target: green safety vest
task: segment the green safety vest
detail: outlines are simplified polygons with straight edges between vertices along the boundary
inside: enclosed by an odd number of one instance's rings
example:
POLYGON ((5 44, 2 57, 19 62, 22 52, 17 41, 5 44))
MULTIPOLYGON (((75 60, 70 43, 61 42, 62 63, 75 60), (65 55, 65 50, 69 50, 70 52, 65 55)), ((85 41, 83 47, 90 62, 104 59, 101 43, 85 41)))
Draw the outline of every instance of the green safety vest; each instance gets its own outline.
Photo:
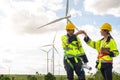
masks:
MULTIPOLYGON (((62 41, 62 46, 64 50, 64 59, 67 60, 68 64, 70 65, 73 70, 74 70, 74 66, 70 61, 68 58, 69 57, 73 57, 76 63, 78 63, 78 59, 82 59, 78 56, 84 55, 85 53, 81 43, 80 38, 77 37, 77 41, 72 41, 72 43, 68 43, 68 37, 69 36, 65 35, 61 37, 62 41), (76 43, 79 42, 79 44, 76 43)), ((83 70, 82 66, 80 70, 82 71, 83 70)))
MULTIPOLYGON (((73 70, 74 68, 74 67, 72 63, 71 63, 69 59, 66 58, 71 57, 73 57, 74 58, 76 63, 78 63, 78 59, 80 59, 79 55, 80 56, 85 54, 85 53, 81 43, 80 38, 77 37, 77 41, 72 41, 72 43, 68 43, 68 37, 69 36, 65 35, 61 37, 62 41, 62 46, 64 50, 64 55, 65 61, 66 59, 69 65, 70 65, 73 70), (79 44, 76 43, 79 42, 79 44)), ((84 68, 79 69, 82 71, 83 69, 84 68)))
POLYGON ((112 63, 113 61, 113 57, 112 57, 109 55, 104 55, 100 57, 99 57, 101 52, 101 48, 109 48, 110 52, 114 53, 114 55, 115 57, 119 55, 119 52, 117 48, 116 41, 115 43, 114 39, 111 38, 109 42, 104 42, 104 40, 102 39, 97 41, 93 41, 90 39, 87 43, 89 46, 97 50, 98 52, 98 58, 99 64, 98 65, 98 69, 100 69, 102 65, 100 64, 103 63, 112 63))
POLYGON ((68 37, 69 36, 66 35, 62 36, 61 40, 62 38, 62 46, 64 50, 65 55, 71 55, 78 56, 86 54, 85 53, 83 48, 79 37, 77 37, 77 41, 72 41, 72 43, 68 43, 68 37), (79 44, 76 44, 78 40, 79 44))

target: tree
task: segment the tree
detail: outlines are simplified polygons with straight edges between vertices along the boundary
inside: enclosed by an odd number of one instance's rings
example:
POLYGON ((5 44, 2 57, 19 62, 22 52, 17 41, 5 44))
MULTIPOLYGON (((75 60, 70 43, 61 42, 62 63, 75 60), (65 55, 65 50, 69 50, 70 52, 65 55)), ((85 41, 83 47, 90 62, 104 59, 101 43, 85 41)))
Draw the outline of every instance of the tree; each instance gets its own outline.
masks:
POLYGON ((6 76, 2 75, 0 75, 0 80, 10 80, 10 78, 6 76))
POLYGON ((46 74, 48 75, 45 75, 44 79, 47 80, 56 80, 56 77, 50 73, 46 74))
POLYGON ((27 78, 27 80, 36 80, 38 79, 34 76, 28 75, 27 78))

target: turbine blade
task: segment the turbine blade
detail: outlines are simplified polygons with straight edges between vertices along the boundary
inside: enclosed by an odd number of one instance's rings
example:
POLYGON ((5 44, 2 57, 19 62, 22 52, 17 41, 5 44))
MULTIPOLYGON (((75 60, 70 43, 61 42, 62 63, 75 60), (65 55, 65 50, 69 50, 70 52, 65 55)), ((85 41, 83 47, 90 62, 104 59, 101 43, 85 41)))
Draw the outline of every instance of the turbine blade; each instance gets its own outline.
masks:
POLYGON ((40 49, 41 51, 46 52, 48 52, 42 49, 40 49))
POLYGON ((52 46, 52 44, 47 44, 49 45, 44 45, 40 47, 45 47, 52 46))
MULTIPOLYGON (((73 23, 69 18, 68 20, 69 22, 73 24, 73 23)), ((79 29, 74 25, 77 31, 79 31, 79 29)))
POLYGON ((50 48, 47 53, 49 53, 52 49, 53 48, 50 48))
POLYGON ((57 51, 56 47, 54 47, 55 51, 59 54, 58 49, 57 51))
POLYGON ((37 28, 38 29, 39 29, 46 26, 56 22, 60 21, 64 19, 70 18, 71 16, 70 14, 69 16, 63 17, 50 22, 37 28))

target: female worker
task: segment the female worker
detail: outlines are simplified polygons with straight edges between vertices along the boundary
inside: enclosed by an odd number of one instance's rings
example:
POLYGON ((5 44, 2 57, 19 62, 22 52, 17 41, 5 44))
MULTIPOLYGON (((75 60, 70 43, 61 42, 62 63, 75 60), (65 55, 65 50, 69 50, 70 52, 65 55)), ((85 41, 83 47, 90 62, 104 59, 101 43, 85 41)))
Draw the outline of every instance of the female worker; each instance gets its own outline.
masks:
POLYGON ((113 57, 115 57, 119 55, 119 54, 116 43, 112 36, 110 35, 110 31, 112 31, 112 28, 110 24, 109 23, 105 23, 100 27, 101 31, 100 32, 103 37, 103 38, 97 41, 92 41, 88 36, 85 31, 81 30, 76 33, 77 35, 79 34, 83 34, 85 35, 84 40, 89 46, 97 50, 98 52, 98 58, 97 56, 98 60, 95 62, 97 63, 96 68, 98 68, 101 72, 104 78, 104 80, 112 80, 112 73, 113 57))

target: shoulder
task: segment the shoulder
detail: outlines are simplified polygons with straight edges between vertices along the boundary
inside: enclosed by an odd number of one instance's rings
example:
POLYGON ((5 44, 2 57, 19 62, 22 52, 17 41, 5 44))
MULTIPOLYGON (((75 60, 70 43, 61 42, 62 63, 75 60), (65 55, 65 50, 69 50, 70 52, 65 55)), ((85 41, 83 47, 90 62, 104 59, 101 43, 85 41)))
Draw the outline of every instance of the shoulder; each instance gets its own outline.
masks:
POLYGON ((110 39, 110 43, 116 44, 115 40, 112 38, 110 39))
POLYGON ((100 39, 96 41, 95 42, 99 44, 103 41, 103 37, 102 39, 100 39))
POLYGON ((61 36, 62 41, 63 39, 67 39, 67 35, 62 35, 64 36, 61 36))

